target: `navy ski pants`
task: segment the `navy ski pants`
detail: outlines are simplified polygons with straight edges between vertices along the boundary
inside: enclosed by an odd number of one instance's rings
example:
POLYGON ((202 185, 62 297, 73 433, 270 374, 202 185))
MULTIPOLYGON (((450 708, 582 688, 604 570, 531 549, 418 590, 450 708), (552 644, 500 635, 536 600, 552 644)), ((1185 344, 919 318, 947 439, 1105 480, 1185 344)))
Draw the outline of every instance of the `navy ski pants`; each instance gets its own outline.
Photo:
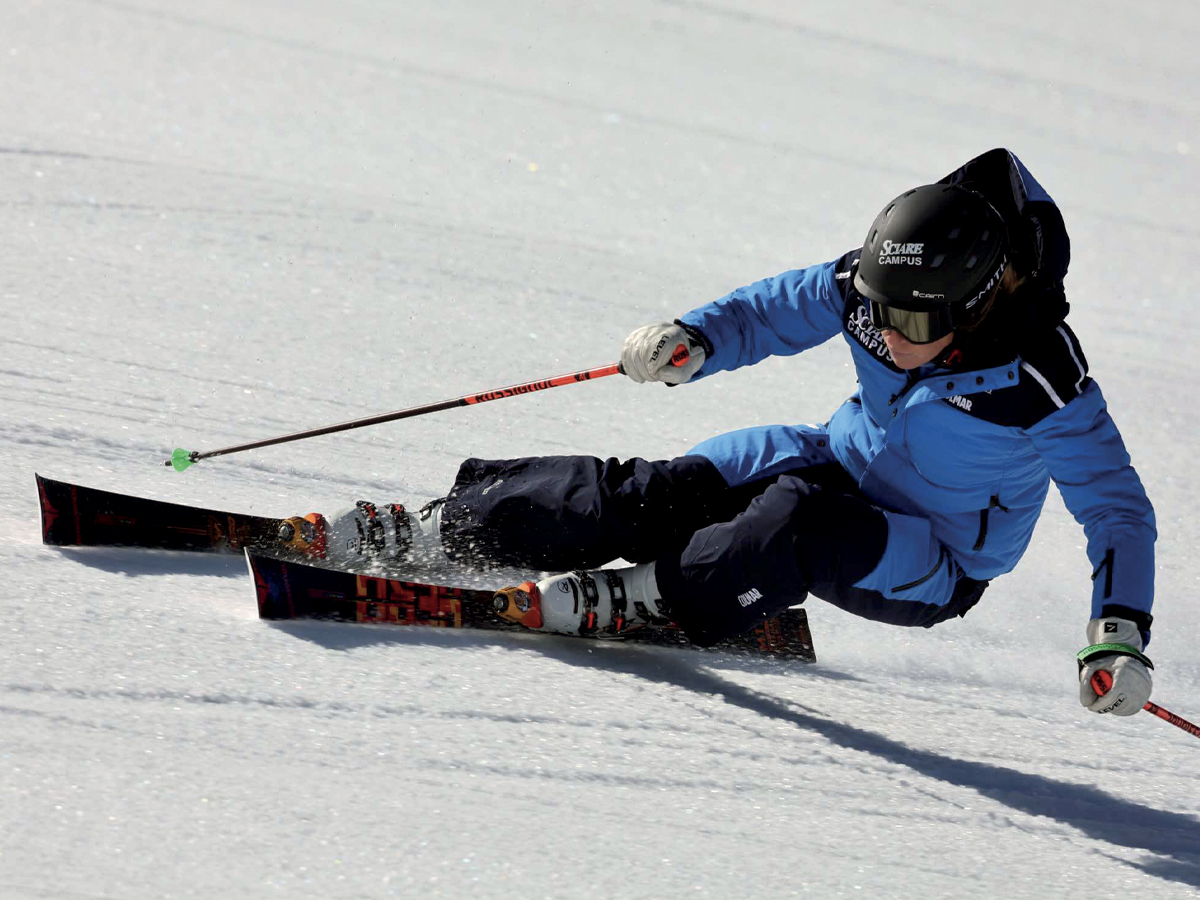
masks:
POLYGON ((707 646, 804 601, 809 593, 857 615, 901 625, 930 625, 964 613, 978 600, 987 584, 961 576, 951 602, 943 606, 897 600, 853 585, 876 568, 887 542, 888 524, 883 512, 862 496, 853 481, 837 463, 816 465, 731 488, 713 464, 702 456, 685 456, 665 461, 601 459, 582 455, 498 460, 466 459, 442 510, 442 538, 450 556, 472 564, 495 564, 548 571, 597 568, 620 557, 635 563, 654 561, 657 584, 671 615, 694 643, 707 646))

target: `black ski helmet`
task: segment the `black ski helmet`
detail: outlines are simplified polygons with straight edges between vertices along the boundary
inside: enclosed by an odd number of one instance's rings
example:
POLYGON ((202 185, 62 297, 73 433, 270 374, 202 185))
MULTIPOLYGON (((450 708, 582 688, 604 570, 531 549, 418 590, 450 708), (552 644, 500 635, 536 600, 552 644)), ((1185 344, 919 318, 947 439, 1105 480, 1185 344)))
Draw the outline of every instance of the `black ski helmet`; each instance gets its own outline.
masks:
POLYGON ((867 234, 853 281, 855 288, 869 301, 871 321, 878 328, 895 328, 913 343, 930 343, 973 320, 978 305, 999 283, 1007 262, 1005 225, 997 210, 982 196, 958 185, 932 184, 911 189, 890 202, 876 218, 867 234))

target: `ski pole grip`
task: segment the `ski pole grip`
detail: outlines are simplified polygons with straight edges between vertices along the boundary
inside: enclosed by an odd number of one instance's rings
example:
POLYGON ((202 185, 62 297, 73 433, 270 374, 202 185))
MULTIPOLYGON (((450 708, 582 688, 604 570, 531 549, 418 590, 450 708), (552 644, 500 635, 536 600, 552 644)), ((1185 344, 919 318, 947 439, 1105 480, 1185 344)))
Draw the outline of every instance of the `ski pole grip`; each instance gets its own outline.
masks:
MULTIPOLYGON (((1200 737, 1200 727, 1165 709, 1151 702, 1145 702, 1143 709, 1196 737, 1200 737)), ((1103 696, 1110 690, 1113 684, 1112 674, 1104 670, 1098 670, 1089 678, 1089 683, 1098 695, 1103 696)))
MULTIPOLYGON (((690 358, 690 352, 684 344, 679 344, 671 358, 671 365, 674 367, 679 367, 687 363, 690 358)), ((616 366, 616 371, 623 375, 627 374, 622 362, 618 362, 616 366)))
POLYGON ((1091 676, 1090 681, 1091 686, 1096 693, 1100 696, 1104 696, 1112 687, 1113 681, 1111 674, 1104 670, 1099 670, 1091 676))

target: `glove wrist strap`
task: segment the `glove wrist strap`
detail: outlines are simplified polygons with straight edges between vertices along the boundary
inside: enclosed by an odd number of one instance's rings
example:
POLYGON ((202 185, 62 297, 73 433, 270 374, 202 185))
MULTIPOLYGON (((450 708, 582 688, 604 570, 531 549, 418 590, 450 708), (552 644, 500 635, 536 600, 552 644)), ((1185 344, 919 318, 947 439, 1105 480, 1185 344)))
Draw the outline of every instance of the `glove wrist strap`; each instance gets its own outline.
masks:
POLYGON ((1100 657, 1107 656, 1129 656, 1135 658, 1149 669, 1154 669, 1153 662, 1134 646, 1122 643, 1102 643, 1086 647, 1077 654, 1078 666, 1081 671, 1090 662, 1100 657))

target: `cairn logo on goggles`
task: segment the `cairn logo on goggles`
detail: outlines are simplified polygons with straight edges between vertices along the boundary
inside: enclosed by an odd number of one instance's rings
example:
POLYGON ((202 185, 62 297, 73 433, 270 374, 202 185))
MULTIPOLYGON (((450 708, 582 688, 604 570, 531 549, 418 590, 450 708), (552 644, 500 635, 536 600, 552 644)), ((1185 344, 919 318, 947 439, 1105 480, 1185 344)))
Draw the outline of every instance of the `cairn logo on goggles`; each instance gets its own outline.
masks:
POLYGON ((989 293, 999 284, 1007 265, 1007 259, 1004 255, 1001 259, 998 267, 983 287, 975 297, 965 303, 964 308, 969 309, 981 300, 986 298, 989 293))
POLYGON ((922 299, 941 300, 945 300, 945 295, 940 293, 925 293, 918 290, 913 290, 912 295, 913 297, 922 299))
POLYGON ((897 264, 917 266, 922 265, 923 242, 917 243, 908 242, 904 243, 886 240, 882 242, 878 263, 882 265, 893 265, 897 264))

